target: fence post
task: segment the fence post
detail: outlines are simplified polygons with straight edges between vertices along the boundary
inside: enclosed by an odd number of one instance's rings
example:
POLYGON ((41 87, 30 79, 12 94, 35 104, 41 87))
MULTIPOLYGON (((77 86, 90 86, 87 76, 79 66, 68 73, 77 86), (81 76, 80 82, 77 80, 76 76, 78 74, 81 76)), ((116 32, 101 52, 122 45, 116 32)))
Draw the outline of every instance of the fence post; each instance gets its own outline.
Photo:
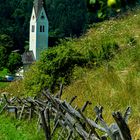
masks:
POLYGON ((50 134, 49 133, 49 129, 46 122, 44 112, 44 110, 41 110, 40 113, 42 121, 42 123, 45 135, 46 139, 47 140, 51 140, 50 134))

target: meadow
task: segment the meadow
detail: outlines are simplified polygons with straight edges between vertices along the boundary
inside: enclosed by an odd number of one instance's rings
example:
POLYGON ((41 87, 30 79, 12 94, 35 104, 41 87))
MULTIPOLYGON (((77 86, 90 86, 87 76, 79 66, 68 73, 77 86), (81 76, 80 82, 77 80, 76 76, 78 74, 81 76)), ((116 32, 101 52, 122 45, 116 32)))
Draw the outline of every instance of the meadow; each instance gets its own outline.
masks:
MULTIPOLYGON (((93 106, 100 105, 104 107, 104 111, 103 116, 108 124, 112 123, 113 119, 111 116, 113 111, 118 111, 119 109, 122 113, 128 106, 132 106, 132 112, 131 116, 129 120, 129 124, 133 138, 134 139, 138 139, 140 136, 140 14, 140 10, 136 10, 134 11, 128 12, 122 16, 122 15, 117 18, 113 18, 105 21, 101 23, 97 23, 90 26, 90 28, 86 34, 81 37, 62 42, 63 43, 56 47, 56 52, 58 47, 70 48, 77 52, 83 56, 87 59, 88 57, 88 62, 86 66, 82 66, 75 65, 75 66, 72 72, 70 84, 64 87, 63 95, 63 99, 70 100, 74 95, 79 96, 78 97, 73 104, 73 106, 77 105, 78 107, 82 107, 85 101, 89 100, 92 104, 86 109, 85 114, 90 118, 95 118, 95 115, 93 111, 93 106)), ((12 93, 12 95, 24 96, 28 94, 26 94, 26 89, 24 89, 24 83, 28 81, 32 83, 29 87, 30 89, 33 84, 40 86, 41 83, 37 83, 29 81, 31 76, 30 72, 30 77, 28 76, 22 84, 18 82, 10 84, 5 90, 12 93)), ((6 127, 4 126, 0 132, 4 132, 6 127)), ((3 120, 7 120, 6 118, 0 118, 3 120)), ((42 78, 39 74, 38 78, 42 78)), ((15 127, 13 123, 11 124, 15 127)))

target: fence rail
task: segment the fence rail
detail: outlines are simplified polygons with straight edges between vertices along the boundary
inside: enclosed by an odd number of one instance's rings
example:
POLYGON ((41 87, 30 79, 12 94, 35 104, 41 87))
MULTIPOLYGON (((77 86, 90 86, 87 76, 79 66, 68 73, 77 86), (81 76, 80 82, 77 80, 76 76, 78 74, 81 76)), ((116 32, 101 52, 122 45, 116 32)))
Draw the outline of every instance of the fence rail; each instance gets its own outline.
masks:
POLYGON ((52 95, 48 90, 44 91, 43 92, 41 97, 39 99, 38 97, 32 98, 31 97, 25 98, 20 98, 16 97, 9 99, 7 98, 5 94, 4 95, 2 100, 3 106, 0 112, 1 114, 5 111, 9 112, 10 113, 14 113, 16 118, 19 119, 23 119, 28 117, 29 121, 30 120, 35 116, 39 117, 38 118, 38 129, 43 128, 46 140, 50 140, 53 139, 55 133, 58 128, 62 130, 59 134, 58 140, 63 139, 70 140, 75 139, 78 137, 80 137, 85 140, 107 140, 108 138, 112 140, 132 140, 130 130, 127 123, 129 117, 131 113, 131 109, 132 108, 128 107, 123 115, 119 112, 113 112, 112 116, 114 119, 114 123, 109 126, 108 125, 104 120, 102 113, 103 111, 103 107, 101 106, 95 106, 94 109, 95 114, 96 112, 96 116, 95 120, 86 117, 83 112, 85 111, 87 106, 92 103, 88 102, 90 101, 85 102, 85 103, 81 109, 72 107, 72 103, 75 99, 76 101, 77 96, 74 96, 69 102, 61 100, 63 86, 61 86, 60 91, 56 96, 52 95), (53 126, 52 124, 51 122, 53 122, 53 126))

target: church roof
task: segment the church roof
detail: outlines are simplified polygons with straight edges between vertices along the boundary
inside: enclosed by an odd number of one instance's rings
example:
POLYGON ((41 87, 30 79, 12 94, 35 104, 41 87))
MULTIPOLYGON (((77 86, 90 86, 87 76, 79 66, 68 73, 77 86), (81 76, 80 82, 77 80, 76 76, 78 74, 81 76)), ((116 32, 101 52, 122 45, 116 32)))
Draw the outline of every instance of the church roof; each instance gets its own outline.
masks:
POLYGON ((32 64, 35 60, 34 56, 33 51, 27 51, 29 52, 24 52, 22 56, 22 60, 23 64, 32 64))
POLYGON ((39 15, 42 8, 43 6, 44 8, 44 0, 34 0, 34 6, 33 4, 35 11, 36 17, 37 19, 39 15))

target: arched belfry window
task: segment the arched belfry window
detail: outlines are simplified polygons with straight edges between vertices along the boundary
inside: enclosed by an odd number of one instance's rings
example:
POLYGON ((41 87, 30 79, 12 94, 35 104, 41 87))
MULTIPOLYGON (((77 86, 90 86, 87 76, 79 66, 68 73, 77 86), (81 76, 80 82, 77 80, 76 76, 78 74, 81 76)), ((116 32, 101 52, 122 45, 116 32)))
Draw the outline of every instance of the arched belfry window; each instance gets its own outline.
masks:
POLYGON ((45 18, 43 14, 42 12, 41 19, 44 19, 45 18))
POLYGON ((34 16, 32 17, 33 19, 34 21, 34 16))
POLYGON ((32 32, 35 32, 35 27, 36 26, 32 25, 32 30, 31 28, 32 32))
POLYGON ((46 26, 42 25, 40 27, 40 32, 45 32, 45 27, 46 26))

